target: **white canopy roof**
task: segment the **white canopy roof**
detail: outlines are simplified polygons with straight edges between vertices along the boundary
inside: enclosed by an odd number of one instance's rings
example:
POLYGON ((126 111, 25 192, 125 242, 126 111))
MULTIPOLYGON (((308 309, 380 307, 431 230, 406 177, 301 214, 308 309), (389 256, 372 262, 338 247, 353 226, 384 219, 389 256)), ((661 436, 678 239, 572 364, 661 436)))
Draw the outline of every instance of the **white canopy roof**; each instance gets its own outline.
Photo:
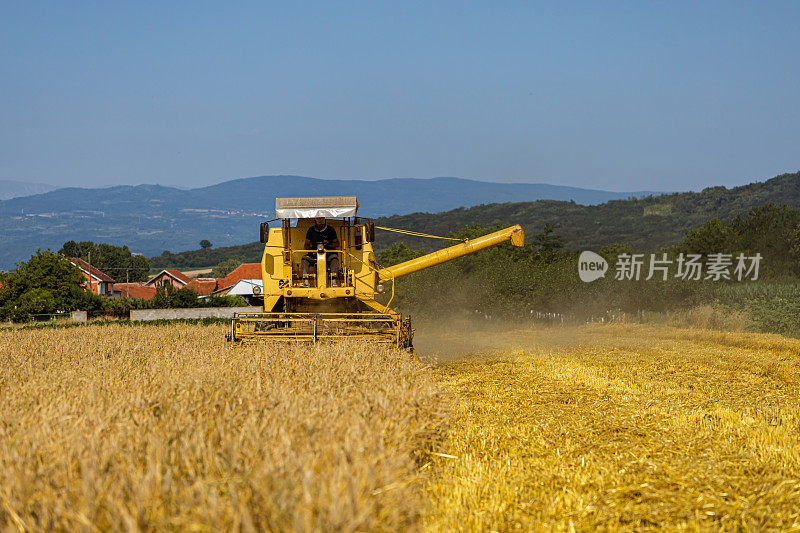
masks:
POLYGON ((352 217, 356 216, 357 209, 360 205, 355 196, 334 196, 330 197, 298 197, 276 198, 276 217, 281 218, 305 218, 328 217, 352 217))
POLYGON ((225 294, 230 295, 240 295, 244 296, 255 295, 259 295, 263 293, 263 279, 241 279, 228 290, 225 294))

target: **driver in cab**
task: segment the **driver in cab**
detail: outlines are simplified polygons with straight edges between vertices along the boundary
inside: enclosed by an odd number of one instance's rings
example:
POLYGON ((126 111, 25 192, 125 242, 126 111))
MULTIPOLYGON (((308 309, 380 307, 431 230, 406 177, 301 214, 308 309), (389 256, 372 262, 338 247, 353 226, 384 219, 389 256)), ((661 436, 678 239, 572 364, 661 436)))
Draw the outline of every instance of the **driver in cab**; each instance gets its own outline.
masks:
MULTIPOLYGON (((339 248, 340 244, 336 230, 332 227, 327 225, 325 217, 317 217, 313 226, 308 231, 306 235, 305 246, 305 250, 317 250, 320 244, 327 250, 335 250, 339 248)), ((331 287, 339 287, 338 279, 340 266, 340 260, 337 253, 329 252, 326 255, 326 263, 330 271, 332 279, 331 283, 331 287)), ((301 267, 303 280, 302 287, 309 287, 309 270, 312 265, 316 265, 317 260, 315 251, 303 256, 301 260, 301 267)))

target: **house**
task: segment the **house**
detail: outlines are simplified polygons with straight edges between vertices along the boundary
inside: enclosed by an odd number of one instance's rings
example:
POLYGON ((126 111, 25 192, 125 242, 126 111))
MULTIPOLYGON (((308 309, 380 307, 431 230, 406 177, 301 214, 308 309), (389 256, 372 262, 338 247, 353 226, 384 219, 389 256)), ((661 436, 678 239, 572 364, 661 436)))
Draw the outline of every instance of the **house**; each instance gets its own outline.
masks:
POLYGON ((172 269, 164 269, 145 283, 144 285, 155 288, 171 286, 176 289, 182 289, 191 282, 191 278, 176 270, 172 269))
POLYGON ((240 280, 225 292, 226 295, 237 296, 246 296, 259 295, 263 293, 263 280, 259 278, 260 279, 244 279, 240 280))
POLYGON ((132 297, 152 298, 158 288, 169 286, 179 289, 185 288, 194 292, 200 297, 204 297, 214 294, 218 295, 233 294, 229 291, 241 281, 245 280, 249 282, 241 285, 236 289, 235 294, 247 297, 260 297, 262 292, 261 263, 246 263, 239 266, 224 278, 191 278, 175 269, 167 269, 163 270, 143 284, 117 284, 118 290, 124 298, 126 294, 125 289, 129 290, 132 297))
POLYGON ((252 305, 258 305, 263 295, 263 281, 261 275, 261 263, 247 263, 241 265, 224 278, 217 281, 217 289, 212 293, 218 295, 243 296, 246 301, 252 305))
POLYGON ((261 305, 263 302, 263 281, 260 277, 259 279, 243 279, 239 280, 232 286, 216 291, 214 295, 237 296, 242 296, 249 305, 261 305))
POLYGON ((193 278, 184 288, 194 291, 199 296, 206 296, 210 295, 216 291, 218 286, 218 280, 214 278, 193 278))
POLYGON ((156 287, 151 286, 147 286, 143 283, 116 283, 113 291, 121 297, 139 298, 149 300, 155 296, 157 290, 156 287))
POLYGON ((91 292, 95 294, 107 296, 115 296, 114 291, 114 279, 91 265, 85 261, 79 258, 68 258, 73 265, 77 266, 86 279, 85 286, 91 292))
POLYGON ((260 296, 263 292, 263 280, 259 278, 260 279, 242 279, 232 286, 222 291, 221 294, 233 296, 243 296, 247 297, 252 296, 260 296))
POLYGON ((227 294, 227 290, 234 286, 234 285, 241 280, 262 280, 261 263, 244 263, 238 267, 225 277, 225 278, 218 280, 217 288, 215 292, 223 294, 227 294))

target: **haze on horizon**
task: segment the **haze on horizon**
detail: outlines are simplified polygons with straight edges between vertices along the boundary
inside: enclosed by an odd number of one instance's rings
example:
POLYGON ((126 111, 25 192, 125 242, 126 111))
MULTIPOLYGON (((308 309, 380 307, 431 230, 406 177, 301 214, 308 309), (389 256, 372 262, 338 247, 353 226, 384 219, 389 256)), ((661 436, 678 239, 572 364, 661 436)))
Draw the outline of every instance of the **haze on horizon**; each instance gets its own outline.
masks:
POLYGON ((252 2, 162 4, 118 3, 7 3, 0 7, 0 179, 49 183, 60 187, 155 183, 189 188, 252 175, 292 174, 323 178, 460 177, 489 181, 538 182, 617 191, 652 190, 696 190, 713 185, 733 186, 800 169, 800 49, 795 38, 800 2, 730 2, 696 4, 691 2, 455 3, 381 3, 369 2, 284 4, 252 2))

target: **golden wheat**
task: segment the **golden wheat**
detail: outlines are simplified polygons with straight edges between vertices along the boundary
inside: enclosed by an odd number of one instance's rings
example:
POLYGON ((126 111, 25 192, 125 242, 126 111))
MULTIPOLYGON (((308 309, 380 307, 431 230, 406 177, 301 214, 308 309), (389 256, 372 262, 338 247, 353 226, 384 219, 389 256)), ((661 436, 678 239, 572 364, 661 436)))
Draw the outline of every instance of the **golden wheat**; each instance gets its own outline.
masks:
POLYGON ((41 530, 221 530, 343 530, 413 528, 423 504, 418 486, 418 461, 440 422, 436 388, 424 367, 407 354, 352 344, 309 347, 228 347, 223 341, 223 328, 179 325, 151 327, 96 326, 30 331, 0 330, 0 529, 41 530))
POLYGON ((443 454, 435 459, 435 474, 426 486, 433 504, 424 522, 434 530, 609 530, 663 527, 682 529, 791 529, 800 527, 800 398, 799 341, 768 335, 741 334, 642 326, 602 326, 552 332, 540 330, 508 332, 499 344, 504 349, 517 344, 521 349, 457 362, 441 367, 439 374, 455 403, 455 414, 443 454))
POLYGON ((403 353, 356 343, 284 347, 261 345, 232 348, 224 343, 222 326, 86 326, 64 329, 0 330, 0 530, 393 530, 397 529, 476 530, 783 529, 800 528, 800 341, 775 336, 665 327, 621 325, 550 329, 523 327, 501 331, 450 322, 448 333, 423 332, 418 346, 423 354, 441 354, 443 362, 430 369, 403 353))

